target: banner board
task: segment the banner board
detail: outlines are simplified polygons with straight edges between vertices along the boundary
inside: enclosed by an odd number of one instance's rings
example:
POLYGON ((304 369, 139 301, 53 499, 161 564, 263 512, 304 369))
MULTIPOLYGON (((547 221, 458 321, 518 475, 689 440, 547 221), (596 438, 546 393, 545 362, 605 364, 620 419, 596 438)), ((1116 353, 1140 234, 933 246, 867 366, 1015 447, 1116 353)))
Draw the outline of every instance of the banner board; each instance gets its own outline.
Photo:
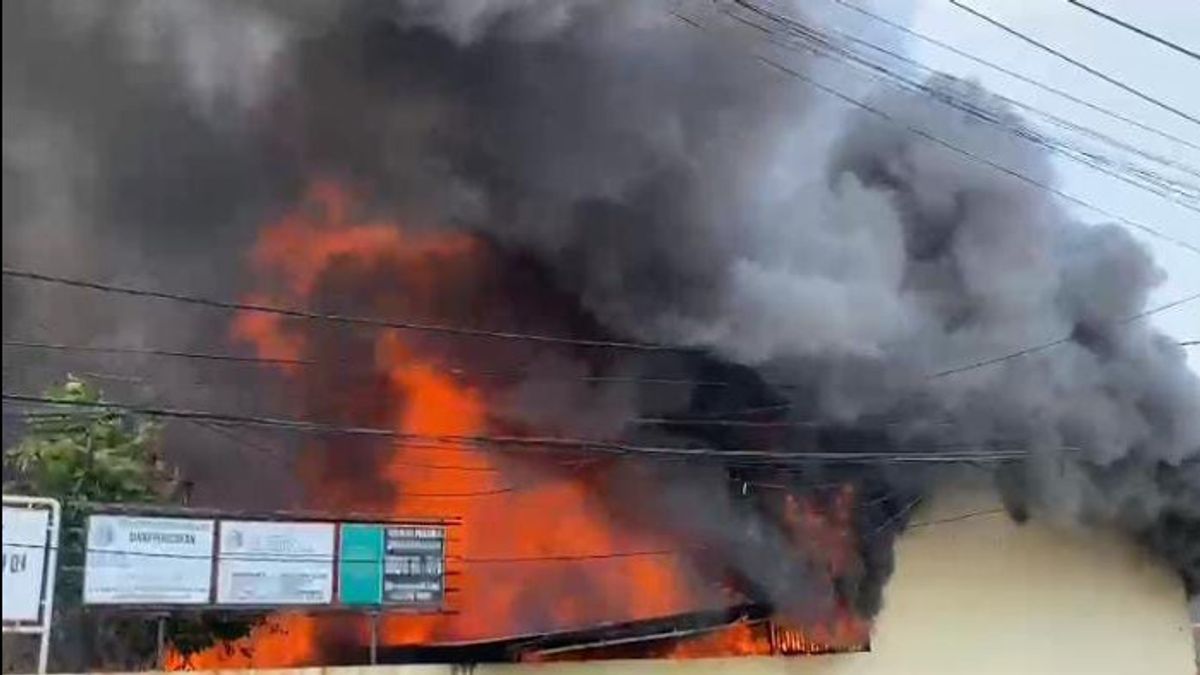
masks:
POLYGON ((334 524, 311 522, 221 521, 220 551, 217 560, 217 603, 245 605, 302 605, 331 603, 334 571, 334 524))
POLYGON ((339 596, 343 604, 360 605, 426 606, 441 604, 444 598, 445 562, 445 530, 440 527, 417 526, 347 525, 342 526, 339 596))
POLYGON ((83 599, 85 604, 205 604, 210 601, 212 559, 215 525, 211 519, 109 515, 91 515, 88 520, 83 599))
MULTIPOLYGON (((3 633, 8 634, 24 634, 39 637, 38 674, 47 673, 53 623, 57 559, 62 513, 60 502, 52 498, 4 494, 3 499, 3 633)), ((10 649, 6 640, 5 650, 10 649)))
POLYGON ((338 589, 340 602, 349 605, 381 605, 383 578, 382 574, 384 543, 383 528, 377 525, 345 524, 341 526, 339 555, 340 561, 338 589))
POLYGON ((44 592, 45 563, 48 551, 51 514, 49 510, 5 505, 3 509, 2 533, 3 539, 3 586, 2 590, 3 620, 7 622, 35 622, 39 620, 44 592))

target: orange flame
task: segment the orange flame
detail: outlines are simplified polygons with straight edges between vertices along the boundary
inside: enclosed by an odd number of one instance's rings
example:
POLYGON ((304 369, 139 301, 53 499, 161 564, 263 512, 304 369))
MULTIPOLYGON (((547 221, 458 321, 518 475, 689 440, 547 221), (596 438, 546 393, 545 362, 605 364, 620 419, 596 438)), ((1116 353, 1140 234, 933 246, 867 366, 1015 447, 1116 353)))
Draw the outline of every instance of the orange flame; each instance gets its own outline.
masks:
MULTIPOLYGON (((573 561, 530 559, 600 552, 670 548, 669 544, 644 535, 616 530, 581 480, 579 467, 547 472, 455 440, 434 440, 438 437, 469 437, 489 433, 486 393, 451 373, 406 331, 375 331, 371 362, 397 406, 385 417, 398 432, 422 436, 422 440, 396 442, 379 474, 393 487, 390 502, 381 504, 357 490, 353 480, 340 482, 324 471, 333 451, 308 455, 305 477, 325 506, 381 511, 393 517, 459 517, 462 521, 448 547, 454 574, 448 605, 458 613, 421 616, 397 614, 386 616, 380 629, 383 646, 498 637, 527 631, 578 627, 601 621, 635 620, 695 609, 698 596, 679 560, 669 555, 573 561)), ((479 241, 465 234, 408 229, 393 221, 357 221, 351 194, 333 182, 316 183, 301 206, 265 228, 251 257, 264 288, 248 297, 255 303, 310 307, 326 291, 356 294, 355 301, 371 304, 373 314, 413 316, 437 320, 446 284, 467 285, 485 250, 479 241), (393 285, 379 292, 370 281, 383 274, 393 285)), ((175 668, 280 667, 317 663, 322 630, 333 618, 278 613, 246 639, 207 650, 186 659, 174 654, 169 665, 175 668)), ((234 338, 254 345, 260 357, 295 360, 312 356, 312 339, 302 322, 259 312, 242 312, 231 327, 234 338)), ((301 386, 305 375, 299 368, 284 369, 301 386)), ((359 621, 355 633, 365 645, 366 630, 359 621)))

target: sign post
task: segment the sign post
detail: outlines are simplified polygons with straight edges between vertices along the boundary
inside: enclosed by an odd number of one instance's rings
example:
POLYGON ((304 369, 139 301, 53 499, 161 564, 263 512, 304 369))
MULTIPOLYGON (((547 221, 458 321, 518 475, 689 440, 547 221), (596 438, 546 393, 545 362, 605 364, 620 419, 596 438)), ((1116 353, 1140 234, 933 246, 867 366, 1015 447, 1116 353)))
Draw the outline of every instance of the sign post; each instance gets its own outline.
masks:
POLYGON ((3 495, 3 537, 3 632, 36 635, 40 637, 38 672, 45 674, 48 664, 61 518, 61 507, 57 500, 45 498, 3 495))

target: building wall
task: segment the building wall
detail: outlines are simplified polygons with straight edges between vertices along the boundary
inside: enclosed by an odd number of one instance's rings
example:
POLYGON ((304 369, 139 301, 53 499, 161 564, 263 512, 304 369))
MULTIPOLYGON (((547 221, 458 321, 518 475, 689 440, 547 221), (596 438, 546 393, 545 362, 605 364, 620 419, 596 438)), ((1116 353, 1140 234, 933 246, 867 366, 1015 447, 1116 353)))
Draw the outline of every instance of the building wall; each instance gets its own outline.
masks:
MULTIPOLYGON (((1090 675, 1189 674, 1196 673, 1186 601, 1179 578, 1138 548, 1115 536, 1057 530, 1041 524, 1016 525, 1003 512, 911 529, 898 543, 896 573, 886 592, 887 605, 876 625, 874 649, 861 670, 830 669, 828 673, 948 674, 1085 673, 1090 675)), ((975 494, 945 495, 913 522, 932 522, 987 510, 992 499, 975 494)))
MULTIPOLYGON (((911 528, 898 543, 896 574, 886 590, 886 606, 876 622, 871 653, 800 658, 724 659, 697 661, 638 661, 561 664, 481 666, 469 669, 434 666, 377 668, 372 675, 387 671, 402 675, 466 672, 500 675, 597 675, 643 673, 838 675, 1186 675, 1196 674, 1191 627, 1182 586, 1177 577, 1140 550, 1117 537, 1052 529, 1042 524, 1016 525, 1001 512, 911 528)), ((945 495, 913 517, 916 524, 951 519, 997 506, 993 498, 972 494, 945 495)), ((344 668, 338 675, 353 675, 357 668, 344 668)))
MULTIPOLYGON (((692 673, 785 673, 796 675, 1190 675, 1196 673, 1191 628, 1185 596, 1179 578, 1136 547, 1115 536, 1056 530, 1042 524, 1016 525, 1002 512, 946 522, 936 522, 997 508, 994 498, 976 492, 944 495, 913 518, 913 523, 936 523, 912 528, 898 541, 896 573, 886 589, 885 608, 876 621, 871 653, 795 659, 728 660, 660 665, 654 671, 669 672, 681 667, 692 673)), ((643 665, 600 664, 561 670, 565 673, 653 672, 643 665)))

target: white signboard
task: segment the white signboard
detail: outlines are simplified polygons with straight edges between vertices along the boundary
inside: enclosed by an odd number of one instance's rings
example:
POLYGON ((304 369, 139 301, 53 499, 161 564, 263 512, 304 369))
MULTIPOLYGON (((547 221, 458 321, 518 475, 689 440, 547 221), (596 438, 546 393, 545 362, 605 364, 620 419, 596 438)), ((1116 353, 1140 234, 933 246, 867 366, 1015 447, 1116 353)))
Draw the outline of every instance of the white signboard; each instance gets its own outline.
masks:
POLYGON ((2 531, 3 541, 3 579, 2 600, 4 621, 35 622, 39 619, 44 587, 44 576, 50 520, 50 510, 4 506, 2 531))
POLYGON ((331 602, 334 570, 335 527, 332 523, 237 521, 222 521, 218 565, 217 603, 253 605, 325 604, 331 602))
POLYGON ((47 673, 52 625, 59 532, 61 521, 61 506, 57 500, 42 497, 9 495, 3 496, 3 633, 39 635, 38 673, 47 673))
POLYGON ((91 515, 88 524, 83 600, 88 604, 207 604, 210 599, 214 520, 203 519, 103 515, 91 515))

